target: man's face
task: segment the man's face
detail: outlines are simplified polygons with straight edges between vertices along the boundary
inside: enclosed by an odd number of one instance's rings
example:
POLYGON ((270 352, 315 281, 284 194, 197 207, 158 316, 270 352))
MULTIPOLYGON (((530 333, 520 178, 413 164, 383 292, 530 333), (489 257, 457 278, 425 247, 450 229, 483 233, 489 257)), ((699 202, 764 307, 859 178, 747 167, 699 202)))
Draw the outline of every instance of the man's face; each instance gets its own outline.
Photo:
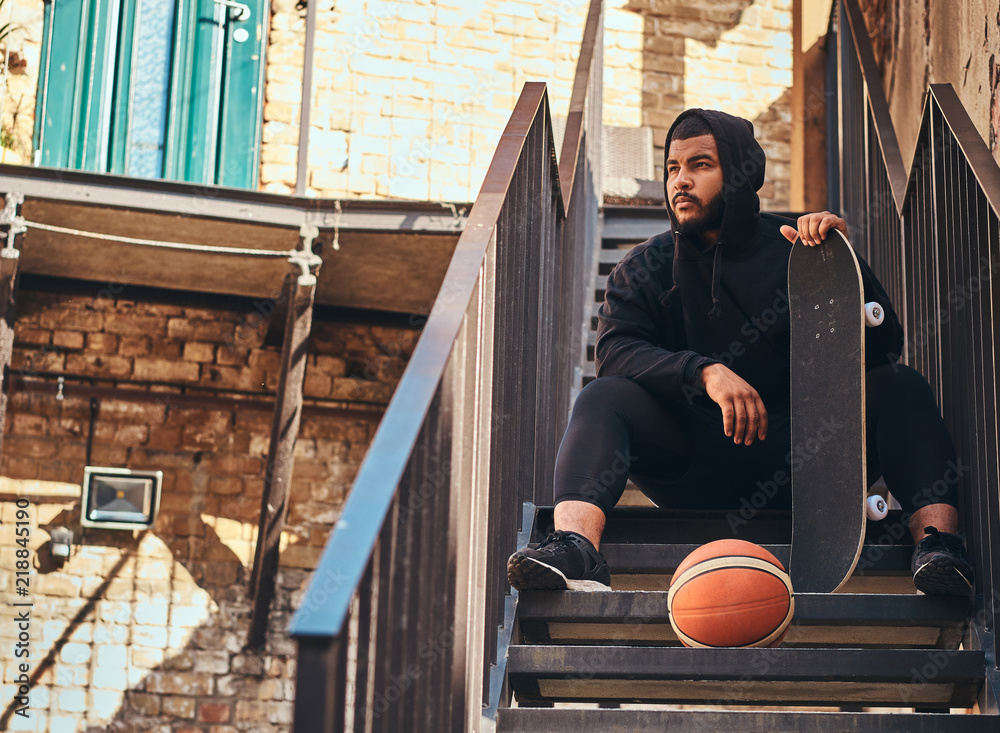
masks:
POLYGON ((673 140, 670 144, 665 169, 667 193, 670 205, 681 232, 687 234, 715 230, 720 227, 724 211, 723 186, 723 174, 715 138, 709 134, 684 140, 673 140))

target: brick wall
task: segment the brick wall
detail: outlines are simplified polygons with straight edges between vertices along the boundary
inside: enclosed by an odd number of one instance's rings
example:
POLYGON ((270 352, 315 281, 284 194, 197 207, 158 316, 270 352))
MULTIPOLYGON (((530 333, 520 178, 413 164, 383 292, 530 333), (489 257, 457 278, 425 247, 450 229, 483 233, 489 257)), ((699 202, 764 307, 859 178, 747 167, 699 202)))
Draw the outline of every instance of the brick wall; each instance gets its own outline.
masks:
POLYGON ((994 0, 972 0, 952 5, 945 3, 907 3, 896 0, 859 0, 876 60, 879 64, 890 112, 906 166, 911 162, 908 157, 915 148, 921 121, 921 113, 928 84, 950 83, 969 114, 972 122, 996 160, 1000 163, 1000 53, 1000 8, 994 0))
MULTIPOLYGON (((310 147, 309 194, 327 197, 399 197, 426 200, 469 201, 477 194, 497 140, 525 79, 548 81, 553 115, 565 115, 585 17, 586 3, 485 0, 472 10, 457 0, 412 3, 367 0, 320 13, 317 33, 310 147)), ((791 0, 725 0, 707 5, 686 0, 609 0, 605 20, 604 118, 605 124, 653 127, 658 176, 665 132, 680 110, 693 106, 720 108, 753 120, 769 158, 769 184, 761 193, 765 208, 788 209, 791 113, 788 89, 792 83, 791 0)), ((263 189, 286 194, 294 189, 304 17, 292 0, 274 0, 268 63, 261 182, 263 189)))
MULTIPOLYGON (((91 414, 90 398, 72 395, 72 378, 65 399, 37 392, 14 391, 9 408, 0 479, 0 592, 5 600, 0 636, 5 660, 18 635, 11 616, 16 545, 12 527, 17 496, 28 499, 35 571, 31 578, 32 622, 32 720, 11 717, 0 728, 61 733, 93 730, 224 733, 289 731, 294 687, 294 647, 285 630, 376 427, 376 418, 304 414, 297 446, 291 498, 267 648, 261 655, 243 649, 251 608, 247 593, 271 420, 268 410, 224 409, 100 398, 93 429, 92 464, 164 471, 160 514, 151 532, 81 529, 79 494, 91 414), (74 554, 61 568, 53 564, 44 545, 53 526, 68 526, 76 532, 74 554)), ((132 389, 144 381, 163 382, 156 389, 176 394, 180 385, 239 390, 260 395, 276 385, 280 346, 265 343, 267 323, 253 302, 235 299, 181 297, 142 289, 131 298, 102 296, 78 290, 68 292, 21 291, 13 368, 41 373, 113 378, 132 389)), ((311 342, 306 387, 307 397, 385 404, 418 336, 408 329, 316 319, 311 342)), ((1 713, 16 693, 16 671, 8 662, 3 676, 1 713)))
MULTIPOLYGON (((642 20, 642 123, 653 127, 657 175, 662 177, 663 144, 668 128, 680 112, 691 107, 717 108, 751 120, 768 158, 767 183, 760 193, 763 209, 782 210, 789 208, 792 112, 789 89, 792 83, 792 0, 722 0, 710 3, 699 3, 688 0, 644 0, 626 3, 642 20)), ((614 78, 623 82, 628 78, 620 74, 614 78)), ((606 87, 606 98, 614 93, 606 87)))
MULTIPOLYGON (((318 17, 310 141, 309 195, 329 197, 396 197, 423 200, 470 201, 475 198, 500 135, 525 80, 548 81, 553 114, 565 116, 586 14, 586 3, 533 0, 485 0, 472 4, 458 0, 423 2, 369 0, 353 3, 336 3, 332 11, 321 10, 318 17)), ((295 189, 294 145, 297 140, 304 18, 293 0, 274 0, 266 82, 261 179, 262 189, 285 194, 295 189)))
POLYGON ((40 0, 21 0, 15 3, 8 0, 0 10, 0 25, 10 22, 12 29, 6 40, 0 44, 0 58, 6 58, 8 63, 5 83, 0 80, 0 98, 2 105, 0 116, 5 143, 18 157, 6 158, 3 162, 30 162, 35 111, 35 102, 38 79, 43 21, 45 3, 40 0))
MULTIPOLYGON (((470 201, 476 196, 492 153, 525 80, 547 80, 553 115, 565 116, 585 19, 586 3, 564 0, 484 0, 473 7, 461 0, 366 0, 321 8, 318 19, 310 141, 309 195, 338 198, 393 197, 427 200, 470 201)), ((604 122, 612 125, 653 127, 659 175, 663 137, 673 118, 687 106, 720 107, 754 120, 769 156, 772 187, 763 196, 767 208, 786 208, 791 110, 785 90, 791 83, 791 0, 721 0, 709 6, 689 0, 607 0, 605 20, 604 122)), ((291 194, 295 185, 305 20, 295 0, 272 0, 261 151, 260 189, 291 194)), ((14 148, 27 159, 30 153, 44 3, 34 0, 16 3, 18 29, 11 35, 10 48, 17 55, 3 112, 4 130, 14 131, 14 148)))

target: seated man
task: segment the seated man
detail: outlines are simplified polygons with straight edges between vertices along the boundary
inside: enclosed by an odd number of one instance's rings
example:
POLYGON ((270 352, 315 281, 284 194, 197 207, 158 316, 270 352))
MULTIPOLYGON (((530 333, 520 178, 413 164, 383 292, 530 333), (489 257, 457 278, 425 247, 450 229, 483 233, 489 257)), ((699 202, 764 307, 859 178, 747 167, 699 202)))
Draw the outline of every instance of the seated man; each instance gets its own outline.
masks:
MULTIPOLYGON (((796 233, 805 245, 816 245, 834 227, 847 234, 844 220, 826 211, 801 217, 794 227, 781 217, 760 213, 757 192, 764 182, 765 154, 754 138, 751 122, 716 111, 693 109, 680 114, 668 133, 665 160, 665 193, 672 229, 632 248, 610 275, 600 314, 596 352, 598 377, 579 394, 558 453, 554 479, 554 531, 535 549, 519 550, 508 559, 509 583, 518 590, 575 587, 608 588, 611 574, 598 548, 607 515, 620 499, 629 478, 658 507, 733 509, 768 485, 791 464, 789 384, 789 317, 787 303, 787 262, 796 233)), ((957 529, 957 471, 954 447, 925 378, 897 361, 903 332, 887 295, 867 264, 861 261, 866 301, 878 301, 884 308, 886 321, 866 333, 868 475, 874 481, 880 474, 907 514, 916 548, 912 565, 915 587, 928 594, 966 594, 972 587, 973 571, 957 529)), ((770 509, 790 509, 792 491, 787 484, 768 498, 770 509)))

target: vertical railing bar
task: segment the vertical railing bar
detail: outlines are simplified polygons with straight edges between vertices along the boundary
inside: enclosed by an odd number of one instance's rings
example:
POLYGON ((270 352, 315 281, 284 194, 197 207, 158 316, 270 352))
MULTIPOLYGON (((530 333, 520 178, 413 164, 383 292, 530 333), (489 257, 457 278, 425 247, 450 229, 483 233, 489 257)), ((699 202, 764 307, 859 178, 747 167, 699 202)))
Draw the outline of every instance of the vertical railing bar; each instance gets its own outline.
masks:
MULTIPOLYGON (((968 490, 974 491, 977 498, 977 512, 980 516, 975 537, 979 549, 989 542, 990 532, 988 487, 992 485, 988 481, 990 458, 988 444, 990 431, 988 425, 988 404, 995 405, 995 395, 986 358, 986 337, 983 326, 987 322, 983 305, 985 289, 980 281, 983 263, 989 261, 989 211, 987 202, 970 170, 966 170, 966 178, 969 189, 974 192, 975 204, 973 208, 974 218, 970 241, 974 242, 974 256, 970 258, 969 296, 973 309, 970 319, 972 330, 972 364, 978 371, 974 395, 983 399, 969 399, 973 417, 976 455, 972 465, 973 473, 966 482, 968 490), (974 290, 972 283, 980 283, 978 289, 974 290)), ((977 567, 986 569, 983 558, 989 554, 978 549, 973 554, 977 567)), ((982 582, 987 578, 980 578, 979 587, 990 587, 982 582)))
MULTIPOLYGON (((333 731, 345 731, 348 701, 348 666, 349 636, 345 634, 336 646, 336 654, 334 660, 337 679, 342 681, 338 687, 340 693, 334 696, 333 720, 333 731)), ((356 606, 352 605, 344 628, 350 628, 352 617, 356 612, 356 606)))
POLYGON ((488 579, 489 544, 493 525, 491 497, 500 491, 491 491, 492 457, 490 452, 495 426, 493 419, 493 394, 490 387, 495 381, 493 371, 493 356, 495 349, 495 313, 497 278, 496 251, 496 231, 486 250, 480 275, 483 284, 480 308, 480 327, 477 339, 477 393, 482 396, 476 402, 477 452, 474 459, 477 486, 485 486, 487 492, 480 496, 478 505, 484 515, 480 526, 485 528, 483 542, 486 546, 481 552, 483 556, 479 561, 483 570, 482 583, 485 589, 486 600, 483 619, 476 641, 484 649, 493 651, 484 653, 480 668, 479 705, 470 709, 470 715, 478 719, 478 708, 489 705, 489 670, 497 657, 495 644, 491 645, 489 639, 497 637, 494 619, 488 612, 495 604, 506 605, 506 595, 491 597, 488 579))
MULTIPOLYGON (((547 155, 543 155, 540 163, 541 185, 537 195, 540 209, 539 224, 539 278, 537 311, 539 315, 536 344, 536 394, 534 416, 534 485, 533 498, 537 505, 541 496, 547 493, 547 484, 550 473, 549 456, 551 420, 554 409, 555 369, 558 365, 557 355, 551 352, 553 341, 555 320, 558 314, 553 295, 555 290, 553 281, 556 250, 554 235, 555 210, 550 167, 543 162, 547 155)), ((548 137, 548 128, 544 125, 540 130, 540 146, 543 153, 549 149, 551 142, 548 137)))
POLYGON ((454 569, 457 568, 456 545, 451 529, 452 429, 456 396, 455 381, 462 355, 460 345, 456 342, 439 387, 432 439, 431 465, 434 491, 427 504, 421 536, 420 573, 428 582, 415 583, 419 612, 423 617, 422 625, 425 629, 414 662, 421 671, 413 690, 417 728, 446 731, 451 728, 452 706, 431 703, 451 681, 451 655, 456 627, 454 569))
POLYGON ((392 610, 396 604, 395 576, 397 572, 395 560, 398 537, 399 494, 397 493, 380 536, 380 566, 378 574, 378 609, 376 615, 376 652, 374 656, 375 666, 372 679, 373 713, 371 731, 376 732, 387 731, 385 714, 387 702, 384 695, 392 668, 392 658, 391 654, 393 622, 392 610))
POLYGON ((406 553, 406 573, 408 578, 420 577, 427 585, 408 582, 402 607, 407 622, 396 641, 403 651, 404 658, 397 668, 397 679, 405 678, 408 688, 401 696, 398 717, 397 730, 418 730, 417 715, 427 701, 420 698, 422 673, 417 649, 428 636, 424 608, 438 590, 428 572, 428 562, 434 563, 438 558, 424 556, 424 537, 428 533, 426 526, 430 518, 433 495, 427 500, 423 495, 426 489, 435 490, 436 483, 433 479, 433 460, 439 427, 439 406, 442 387, 440 383, 424 421, 418 441, 420 449, 408 472, 409 478, 410 510, 408 514, 408 545, 406 553), (410 674, 414 669, 420 674, 410 674))
POLYGON ((471 455, 475 445, 474 418, 474 358, 478 308, 482 284, 480 275, 477 281, 453 350, 452 359, 445 377, 448 388, 445 392, 445 399, 450 406, 452 427, 450 457, 442 456, 442 460, 450 460, 451 470, 448 484, 447 521, 432 533, 435 538, 447 537, 448 566, 455 566, 454 576, 446 582, 448 601, 453 610, 453 621, 446 663, 434 668, 427 706, 450 712, 441 729, 445 731, 464 731, 466 712, 466 677, 470 664, 467 637, 474 624, 468 604, 476 597, 472 558, 476 541, 472 506, 478 487, 474 484, 471 466, 471 455))
MULTIPOLYGON (((451 473, 453 469, 451 460, 454 442, 462 437, 451 432, 460 408, 458 390, 461 386, 454 375, 462 365, 455 353, 442 383, 441 416, 441 443, 438 448, 437 461, 442 477, 442 486, 436 497, 433 528, 428 537, 428 543, 445 547, 446 561, 436 566, 438 606, 432 613, 433 635, 430 640, 431 647, 418 652, 419 656, 427 658, 433 672, 427 678, 425 707, 437 696, 438 705, 433 706, 439 719, 438 729, 444 731, 452 729, 456 715, 461 720, 464 716, 464 705, 451 704, 449 693, 453 686, 452 671, 456 662, 456 649, 461 648, 463 661, 466 657, 465 645, 457 646, 464 629, 465 615, 458 612, 459 578, 454 570, 458 568, 458 553, 467 553, 466 546, 459 546, 454 528, 452 493, 456 486, 451 473)), ((465 579, 463 596, 471 591, 465 579)), ((469 491, 471 487, 465 483, 462 490, 469 491)), ((433 722, 434 718, 428 716, 428 721, 433 722)))
POLYGON ((395 561, 398 567, 399 591, 393 637, 393 650, 396 655, 392 683, 386 690, 398 691, 398 702, 392 705, 394 730, 410 730, 414 728, 412 716, 415 702, 409 693, 415 682, 407 672, 416 662, 417 647, 422 633, 420 605, 422 599, 415 584, 408 581, 422 573, 423 565, 420 553, 420 540, 424 522, 426 505, 420 501, 420 487, 427 476, 440 392, 439 386, 428 409, 400 490, 400 499, 406 501, 400 508, 401 515, 405 514, 401 529, 401 539, 395 561), (402 679, 410 687, 405 690, 400 689, 402 679))
POLYGON ((476 347, 472 338, 476 331, 476 316, 482 281, 478 278, 453 350, 452 360, 445 375, 448 386, 444 396, 450 408, 451 444, 448 456, 442 453, 442 460, 451 462, 447 493, 447 522, 435 530, 433 536, 447 539, 448 567, 454 567, 454 577, 445 580, 452 621, 450 643, 444 664, 434 668, 427 705, 450 711, 441 730, 448 731, 464 729, 467 710, 465 690, 468 671, 479 659, 470 657, 469 634, 476 624, 468 606, 477 599, 473 559, 476 540, 472 505, 479 488, 473 482, 470 456, 474 448, 475 434, 473 428, 471 385, 475 365, 470 365, 470 358, 476 347), (462 721, 457 729, 455 721, 462 721))
POLYGON ((380 555, 380 542, 376 547, 366 572, 359 587, 358 626, 358 660, 356 670, 357 688, 353 729, 353 733, 366 733, 368 713, 372 696, 372 666, 371 661, 373 620, 372 615, 374 609, 373 602, 377 581, 375 577, 380 555))
MULTIPOLYGON (((946 316, 942 321, 940 331, 941 335, 940 350, 943 373, 942 381, 944 386, 942 398, 945 418, 953 439, 960 443, 964 437, 963 427, 957 417, 961 397, 955 394, 956 365, 954 358, 957 309, 952 300, 954 273, 954 259, 956 254, 954 213, 949 205, 955 195, 954 170, 955 165, 950 137, 944 139, 941 161, 941 188, 938 204, 940 215, 938 227, 942 239, 939 251, 939 307, 946 316)), ((965 496, 959 496, 959 511, 968 516, 971 510, 965 496)), ((964 451, 964 447, 959 443, 958 449, 964 451)))
POLYGON ((855 248, 862 252, 866 260, 874 267, 878 268, 878 261, 872 241, 872 229, 874 225, 872 213, 875 202, 875 194, 873 190, 873 181, 875 174, 872 168, 876 167, 871 152, 870 130, 868 110, 869 104, 867 83, 863 82, 861 86, 862 90, 862 98, 859 119, 861 149, 865 153, 862 157, 859 176, 861 185, 859 191, 858 197, 864 205, 853 212, 855 226, 862 232, 863 240, 860 244, 860 250, 856 244, 855 248))
POLYGON ((997 619, 997 594, 1000 590, 1000 575, 996 553, 996 535, 1000 528, 1000 500, 996 488, 1000 479, 1000 447, 998 443, 998 424, 996 410, 996 317, 997 313, 996 290, 993 285, 992 276, 1000 254, 1000 236, 996 214, 981 191, 978 200, 986 221, 975 231, 978 237, 985 240, 985 253, 981 247, 981 263, 988 274, 980 295, 982 343, 979 354, 982 361, 984 394, 981 424, 983 431, 980 441, 983 447, 984 471, 975 488, 981 497, 980 507, 981 517, 974 540, 976 544, 977 585, 982 597, 983 626, 992 633, 993 647, 987 650, 995 660, 998 653, 996 627, 997 619))
POLYGON ((294 709, 294 721, 297 729, 306 729, 320 733, 335 733, 335 710, 343 705, 343 688, 342 679, 337 677, 339 648, 344 645, 342 638, 329 638, 308 638, 301 640, 298 645, 296 661, 297 676, 294 709))
MULTIPOLYGON (((931 198, 928 203, 931 216, 929 263, 931 270, 930 286, 933 297, 929 300, 935 309, 940 307, 940 245, 938 233, 940 229, 937 202, 941 201, 940 180, 939 181, 941 162, 935 141, 941 138, 935 134, 938 123, 935 106, 931 105, 930 110, 932 123, 931 152, 931 198)), ((941 340, 940 331, 938 328, 933 335, 928 336, 928 346, 933 363, 936 380, 936 394, 943 411, 944 405, 942 400, 943 384, 943 368, 940 344, 941 340)), ((933 323, 933 310, 929 315, 928 324, 933 323)))
POLYGON ((956 334, 961 336, 954 348, 951 361, 958 364, 960 372, 959 377, 954 383, 960 402, 958 420, 962 428, 959 460, 965 459, 961 465, 969 465, 973 472, 960 477, 958 489, 961 496, 966 496, 966 502, 974 507, 976 514, 980 514, 984 498, 977 485, 978 472, 975 468, 979 451, 976 429, 977 408, 975 404, 983 393, 977 375, 975 359, 969 356, 974 353, 975 340, 973 331, 974 311, 971 294, 967 293, 966 285, 971 279, 971 263, 975 246, 975 239, 967 236, 971 222, 972 208, 970 203, 969 168, 958 147, 953 145, 956 197, 952 201, 957 201, 956 214, 953 218, 955 250, 953 254, 956 276, 953 286, 955 294, 948 299, 956 301, 956 315, 960 328, 956 334), (971 385, 971 389, 962 389, 962 384, 971 385))
MULTIPOLYGON (((1000 495, 991 488, 1000 485, 1000 421, 995 410, 987 413, 991 418, 988 424, 987 451, 990 456, 990 473, 984 489, 987 493, 988 511, 989 520, 985 537, 979 540, 985 544, 984 553, 990 568, 986 609, 989 623, 993 631, 993 658, 995 662, 1000 658, 999 631, 997 625, 1000 620, 1000 602, 997 595, 1000 591, 1000 516, 1000 495)), ((989 348, 986 353, 991 378, 989 382, 993 391, 993 405, 996 405, 997 381, 997 368, 996 349, 998 341, 997 327, 1000 304, 997 299, 1000 293, 993 283, 992 273, 1000 266, 1000 220, 996 211, 990 208, 989 225, 988 254, 990 266, 990 277, 988 281, 988 301, 990 306, 989 325, 989 348)))
POLYGON ((972 371, 974 388, 966 393, 966 419, 968 434, 970 438, 970 473, 963 477, 966 491, 974 493, 978 508, 983 509, 986 502, 983 479, 985 471, 985 453, 983 424, 984 420, 982 398, 987 395, 984 365, 981 360, 982 340, 982 325, 981 294, 974 289, 977 269, 982 259, 982 236, 980 212, 982 193, 963 155, 963 178, 966 205, 968 213, 965 231, 972 236, 965 237, 968 244, 962 284, 963 295, 968 305, 966 316, 967 325, 966 330, 967 342, 963 351, 972 371))

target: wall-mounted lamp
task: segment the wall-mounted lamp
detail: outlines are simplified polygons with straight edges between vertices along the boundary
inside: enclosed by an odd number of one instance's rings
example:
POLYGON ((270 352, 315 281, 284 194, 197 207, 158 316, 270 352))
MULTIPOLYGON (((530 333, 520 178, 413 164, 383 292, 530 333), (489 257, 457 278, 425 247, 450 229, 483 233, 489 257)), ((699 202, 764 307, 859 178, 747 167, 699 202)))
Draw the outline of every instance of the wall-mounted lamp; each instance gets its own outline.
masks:
POLYGON ((128 469, 86 466, 83 487, 81 522, 82 526, 115 529, 146 529, 154 524, 158 510, 162 480, 162 471, 135 471, 128 469))
POLYGON ((53 559, 60 562, 70 557, 73 540, 73 533, 70 529, 63 527, 55 527, 50 530, 50 553, 53 559))

